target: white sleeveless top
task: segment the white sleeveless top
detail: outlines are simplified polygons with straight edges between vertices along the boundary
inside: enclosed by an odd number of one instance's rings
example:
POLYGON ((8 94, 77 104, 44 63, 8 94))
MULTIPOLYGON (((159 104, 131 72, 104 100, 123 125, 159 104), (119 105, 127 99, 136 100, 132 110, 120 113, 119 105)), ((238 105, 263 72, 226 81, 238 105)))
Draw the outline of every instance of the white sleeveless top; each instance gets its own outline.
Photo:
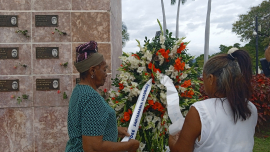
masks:
POLYGON ((209 99, 197 102, 192 105, 196 108, 199 114, 202 126, 201 131, 201 137, 200 141, 196 140, 194 147, 194 152, 252 152, 254 143, 254 139, 255 127, 257 123, 257 118, 258 116, 256 107, 249 101, 248 105, 251 111, 251 116, 247 120, 243 121, 240 118, 235 125, 234 121, 232 111, 228 101, 224 98, 220 99, 216 98, 209 99), (223 106, 221 100, 224 100, 223 106))

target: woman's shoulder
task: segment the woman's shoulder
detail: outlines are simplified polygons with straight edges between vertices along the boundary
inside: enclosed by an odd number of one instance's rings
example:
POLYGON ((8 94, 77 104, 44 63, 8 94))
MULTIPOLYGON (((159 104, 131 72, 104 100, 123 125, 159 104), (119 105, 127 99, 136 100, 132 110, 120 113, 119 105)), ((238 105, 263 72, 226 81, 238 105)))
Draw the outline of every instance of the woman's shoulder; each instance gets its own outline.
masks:
POLYGON ((199 106, 203 104, 210 104, 214 103, 217 99, 218 98, 211 98, 207 99, 195 102, 194 104, 193 102, 193 106, 199 106))

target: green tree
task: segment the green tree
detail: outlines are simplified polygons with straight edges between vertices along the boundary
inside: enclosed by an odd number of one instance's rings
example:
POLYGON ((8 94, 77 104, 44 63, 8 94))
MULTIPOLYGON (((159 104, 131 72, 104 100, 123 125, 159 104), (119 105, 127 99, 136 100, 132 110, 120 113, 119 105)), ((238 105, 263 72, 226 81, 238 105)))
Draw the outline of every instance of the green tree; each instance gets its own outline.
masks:
POLYGON ((123 21, 122 24, 122 48, 125 46, 127 41, 129 41, 129 33, 127 31, 127 27, 123 21))
POLYGON ((253 38, 253 34, 255 27, 255 18, 257 15, 259 25, 261 25, 261 32, 259 32, 260 37, 264 39, 270 36, 270 0, 264 0, 259 6, 251 7, 247 14, 243 14, 239 15, 239 20, 234 23, 233 22, 233 26, 232 31, 241 36, 241 41, 248 41, 252 39, 253 38), (268 17, 265 16, 269 15, 268 16, 268 17))

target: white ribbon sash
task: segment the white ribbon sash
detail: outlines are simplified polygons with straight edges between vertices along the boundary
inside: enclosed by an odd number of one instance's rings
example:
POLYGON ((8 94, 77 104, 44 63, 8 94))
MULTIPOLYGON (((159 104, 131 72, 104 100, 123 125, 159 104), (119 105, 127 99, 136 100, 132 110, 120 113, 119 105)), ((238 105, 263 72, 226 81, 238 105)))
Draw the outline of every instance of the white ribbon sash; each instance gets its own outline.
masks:
POLYGON ((152 79, 150 79, 143 87, 136 104, 134 111, 132 115, 128 129, 128 133, 130 134, 130 137, 127 137, 127 136, 122 139, 122 142, 125 142, 130 140, 131 139, 135 139, 139 126, 139 125, 143 111, 145 104, 146 101, 148 97, 148 95, 151 89, 152 85, 152 79))
POLYGON ((175 135, 181 130, 185 119, 182 114, 179 107, 179 97, 178 92, 175 87, 172 80, 166 75, 162 75, 160 82, 167 88, 166 96, 167 102, 167 109, 170 120, 171 118, 172 123, 169 127, 169 132, 171 135, 175 135))
MULTIPOLYGON (((182 128, 185 119, 183 117, 179 107, 179 98, 178 93, 172 81, 168 76, 164 75, 163 74, 160 81, 167 89, 167 97, 166 95, 167 102, 167 108, 168 114, 173 124, 169 126, 169 132, 172 136, 173 135, 177 134, 182 128)), ((128 133, 130 134, 130 137, 124 137, 122 141, 123 142, 129 141, 131 139, 135 139, 139 126, 139 125, 144 107, 149 93, 151 89, 152 83, 152 79, 150 79, 143 87, 138 99, 133 113, 131 119, 128 129, 128 133)))

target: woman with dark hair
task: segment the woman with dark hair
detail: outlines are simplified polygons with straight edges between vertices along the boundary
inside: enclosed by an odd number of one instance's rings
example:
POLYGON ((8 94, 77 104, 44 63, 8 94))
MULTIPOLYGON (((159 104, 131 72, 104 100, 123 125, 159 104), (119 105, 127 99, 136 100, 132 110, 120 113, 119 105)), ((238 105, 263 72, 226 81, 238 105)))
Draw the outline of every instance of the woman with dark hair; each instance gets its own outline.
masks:
POLYGON ((256 107, 248 100, 252 95, 252 88, 251 84, 252 72, 251 60, 247 52, 242 50, 232 49, 226 54, 218 55, 210 58, 204 66, 203 75, 204 87, 209 99, 197 102, 192 105, 186 117, 182 130, 178 135, 169 137, 169 147, 172 152, 248 152, 252 152, 254 141, 255 125, 256 127, 258 114, 256 107))
POLYGON ((83 44, 77 47, 76 50, 78 54, 77 60, 74 64, 76 68, 80 73, 80 83, 75 86, 72 93, 69 104, 68 119, 68 128, 69 140, 66 146, 66 152, 106 152, 129 151, 134 152, 139 146, 139 141, 135 140, 130 140, 127 142, 117 142, 117 137, 130 136, 127 132, 127 128, 121 127, 117 127, 117 123, 116 116, 115 112, 96 91, 100 86, 104 85, 107 75, 106 70, 108 66, 105 61, 102 54, 99 54, 97 44, 95 41, 90 41, 89 43, 83 44))

